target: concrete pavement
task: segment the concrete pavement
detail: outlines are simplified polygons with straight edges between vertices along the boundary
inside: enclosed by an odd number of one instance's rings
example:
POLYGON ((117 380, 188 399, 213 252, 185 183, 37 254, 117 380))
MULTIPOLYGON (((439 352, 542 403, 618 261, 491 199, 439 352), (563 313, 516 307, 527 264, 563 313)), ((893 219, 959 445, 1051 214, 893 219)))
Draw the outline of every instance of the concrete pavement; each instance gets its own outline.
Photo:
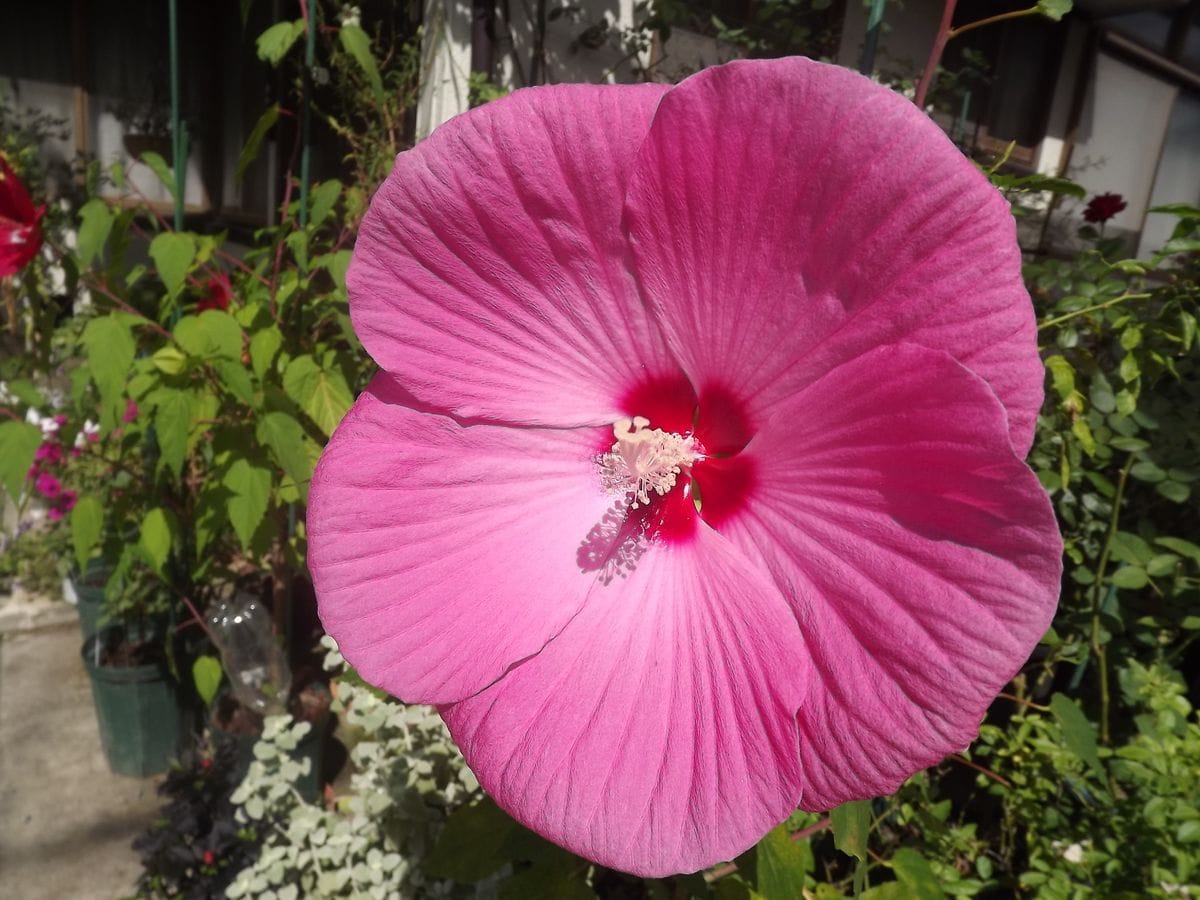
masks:
POLYGON ((117 900, 131 895, 141 867, 130 841, 151 822, 160 803, 155 791, 158 778, 137 779, 110 774, 101 749, 88 678, 80 657, 81 636, 73 608, 64 603, 7 601, 0 597, 0 897, 4 900, 117 900))

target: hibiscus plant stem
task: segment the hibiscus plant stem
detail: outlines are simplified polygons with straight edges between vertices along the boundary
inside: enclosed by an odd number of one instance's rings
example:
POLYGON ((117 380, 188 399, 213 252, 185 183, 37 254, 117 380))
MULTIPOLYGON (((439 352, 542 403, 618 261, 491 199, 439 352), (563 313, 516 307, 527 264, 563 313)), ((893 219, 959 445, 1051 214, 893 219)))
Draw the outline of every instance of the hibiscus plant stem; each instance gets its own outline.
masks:
POLYGON ((1039 331, 1062 323, 1086 314, 1111 307, 1127 300, 1136 299, 1144 299, 1150 297, 1150 293, 1125 293, 1107 301, 1070 312, 1043 322, 1038 325, 1039 331))
POLYGON ((914 102, 917 107, 924 109, 926 96, 943 53, 946 44, 950 37, 951 25, 958 0, 946 0, 938 32, 921 76, 915 91, 914 102))
POLYGON ((1113 541, 1118 529, 1122 502, 1129 475, 1136 456, 1131 453, 1120 472, 1107 531, 1095 572, 1092 589, 1091 648, 1096 660, 1099 677, 1100 705, 1100 742, 1106 745, 1109 741, 1109 713, 1110 695, 1105 642, 1101 638, 1101 615, 1104 593, 1104 581, 1113 541))

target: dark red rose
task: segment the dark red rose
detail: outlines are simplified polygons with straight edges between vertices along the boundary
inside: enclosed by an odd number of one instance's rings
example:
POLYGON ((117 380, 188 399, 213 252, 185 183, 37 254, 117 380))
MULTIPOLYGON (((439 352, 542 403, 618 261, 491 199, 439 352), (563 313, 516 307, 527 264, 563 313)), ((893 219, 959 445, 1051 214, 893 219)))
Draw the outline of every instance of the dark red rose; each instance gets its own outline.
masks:
POLYGON ((1093 197, 1085 209, 1083 217, 1088 223, 1101 224, 1111 219, 1126 208, 1127 204, 1119 194, 1105 193, 1093 197))
POLYGON ((231 286, 229 278, 223 271, 209 278, 206 285, 206 294, 196 302, 196 314, 212 309, 224 311, 229 309, 231 294, 231 286))

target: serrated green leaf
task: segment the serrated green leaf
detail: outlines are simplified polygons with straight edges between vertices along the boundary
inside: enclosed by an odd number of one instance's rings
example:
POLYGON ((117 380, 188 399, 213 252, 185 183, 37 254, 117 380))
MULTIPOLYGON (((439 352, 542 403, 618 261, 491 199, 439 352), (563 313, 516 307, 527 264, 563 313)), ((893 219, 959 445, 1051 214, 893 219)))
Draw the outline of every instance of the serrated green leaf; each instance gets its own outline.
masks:
POLYGON ((253 405, 255 401, 254 388, 247 371, 239 361, 218 357, 211 360, 210 364, 217 373, 221 382, 237 400, 249 406, 253 405))
POLYGON ((189 233, 164 232, 155 236, 150 245, 149 251, 171 299, 179 295, 184 285, 186 276, 196 257, 196 241, 189 233))
POLYGON ((331 435, 335 427, 353 402, 353 397, 343 377, 338 373, 321 369, 310 355, 294 358, 286 368, 283 377, 283 385, 285 392, 318 426, 327 435, 331 435))
POLYGON ((240 184, 247 169, 257 157, 263 140, 268 131, 274 126, 280 114, 280 106, 273 105, 263 112, 255 124, 240 153, 236 164, 235 175, 236 181, 240 184))
POLYGON ((294 482, 302 498, 306 503, 308 486, 312 475, 313 464, 305 445, 309 443, 300 424, 290 414, 280 411, 271 411, 262 416, 256 427, 256 435, 259 442, 270 449, 275 460, 280 467, 294 482))
POLYGON ((192 677, 198 694, 205 705, 211 705, 216 696, 222 679, 223 671, 220 661, 214 656, 208 655, 201 655, 196 658, 192 666, 192 677))
POLYGON ((807 841, 793 841, 786 827, 781 825, 769 832, 757 845, 756 859, 757 863, 757 891, 767 900, 788 900, 802 896, 806 882, 806 874, 812 870, 814 863, 811 847, 807 841))
POLYGON ((385 101, 381 77, 371 50, 370 39, 360 26, 350 24, 342 26, 339 32, 339 39, 342 47, 354 60, 367 79, 377 103, 383 105, 385 101))
POLYGON ((272 325, 255 333, 250 340, 249 351, 252 368, 256 377, 261 379, 270 367, 283 342, 282 334, 276 326, 272 325))
POLYGON ((309 224, 315 228, 320 226, 332 210, 342 190, 342 184, 337 179, 331 179, 320 184, 312 191, 311 210, 309 224))
POLYGON ((929 863, 922 855, 912 848, 904 847, 898 849, 892 859, 891 864, 899 882, 909 890, 907 896, 917 900, 943 900, 945 895, 929 863))
POLYGON ((107 203, 98 198, 93 198, 80 209, 80 225, 77 241, 77 251, 80 266, 86 268, 102 251, 113 226, 113 215, 107 203))
POLYGON ((247 459, 237 459, 232 463, 222 479, 222 483, 233 494, 228 503, 229 519, 244 549, 248 549, 255 533, 267 512, 272 480, 270 470, 251 464, 247 459))
POLYGON ((27 422, 6 420, 0 423, 0 482, 14 503, 20 495, 29 469, 33 463, 35 454, 42 441, 42 434, 40 428, 27 422))
POLYGON ((218 310, 206 310, 198 315, 184 316, 176 324, 173 331, 175 339, 188 354, 201 360, 210 361, 217 357, 240 361, 242 346, 242 330, 233 317, 226 312, 218 310))
POLYGON ((189 392, 174 389, 161 398, 155 407, 154 424, 160 452, 160 466, 164 466, 178 478, 181 472, 186 453, 194 405, 193 398, 189 392))
POLYGON ((85 570, 92 551, 100 541, 103 525, 103 506, 97 497, 89 495, 78 500, 70 515, 70 522, 73 546, 77 565, 80 572, 85 570))
POLYGON ((140 160, 152 170, 171 195, 173 200, 178 201, 175 180, 172 169, 159 153, 147 151, 140 155, 140 160))
POLYGON ((845 803, 830 812, 835 848, 864 862, 867 857, 867 844, 871 821, 871 800, 860 800, 845 803))
POLYGON ((123 408, 122 399, 127 376, 135 358, 136 344, 127 321, 116 315, 108 315, 93 319, 87 323, 81 337, 87 356, 89 371, 105 406, 105 418, 108 423, 115 423, 123 408))
POLYGON ((159 371, 169 375, 176 375, 183 371, 187 363, 187 357, 174 346, 164 346, 154 353, 151 358, 154 365, 159 371))
POLYGON ((285 243, 293 255, 301 270, 307 270, 308 266, 308 234, 303 231, 294 231, 285 238, 285 243))
POLYGON ((148 562, 155 571, 161 574, 174 542, 175 523, 173 515, 161 507, 155 507, 147 512, 142 522, 139 537, 139 546, 148 562))
POLYGON ((277 65, 287 53, 305 30, 305 23, 303 19, 293 21, 276 23, 260 34, 256 41, 256 50, 258 57, 272 65, 277 65))
POLYGON ((1105 773, 1098 754, 1096 738, 1089 721, 1075 701, 1061 693, 1055 693, 1051 699, 1050 708, 1061 729, 1066 748, 1103 778, 1105 773))

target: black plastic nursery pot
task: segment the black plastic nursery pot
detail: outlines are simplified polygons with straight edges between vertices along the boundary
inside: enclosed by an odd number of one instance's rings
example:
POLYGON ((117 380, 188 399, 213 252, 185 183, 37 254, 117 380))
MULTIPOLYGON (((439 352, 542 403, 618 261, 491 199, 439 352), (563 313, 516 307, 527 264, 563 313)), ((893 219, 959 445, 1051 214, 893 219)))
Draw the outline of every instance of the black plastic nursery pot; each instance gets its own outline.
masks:
MULTIPOLYGON (((307 774, 300 776, 295 785, 297 792, 307 801, 316 801, 321 793, 321 777, 323 769, 325 740, 329 727, 330 713, 327 709, 308 724, 312 726, 290 754, 291 758, 298 762, 308 759, 310 764, 307 774)), ((222 727, 218 716, 223 704, 219 699, 209 720, 214 742, 220 744, 232 743, 236 747, 233 777, 235 784, 243 779, 254 756, 253 750, 260 737, 260 733, 251 734, 229 731, 222 727)), ((327 696, 329 692, 321 685, 327 696)))
POLYGON ((181 738, 186 731, 177 685, 168 670, 165 659, 139 664, 122 666, 105 664, 106 651, 123 643, 124 629, 112 627, 102 629, 84 640, 82 656, 90 678, 102 745, 111 770, 117 774, 141 777, 164 773, 178 750, 181 738))

